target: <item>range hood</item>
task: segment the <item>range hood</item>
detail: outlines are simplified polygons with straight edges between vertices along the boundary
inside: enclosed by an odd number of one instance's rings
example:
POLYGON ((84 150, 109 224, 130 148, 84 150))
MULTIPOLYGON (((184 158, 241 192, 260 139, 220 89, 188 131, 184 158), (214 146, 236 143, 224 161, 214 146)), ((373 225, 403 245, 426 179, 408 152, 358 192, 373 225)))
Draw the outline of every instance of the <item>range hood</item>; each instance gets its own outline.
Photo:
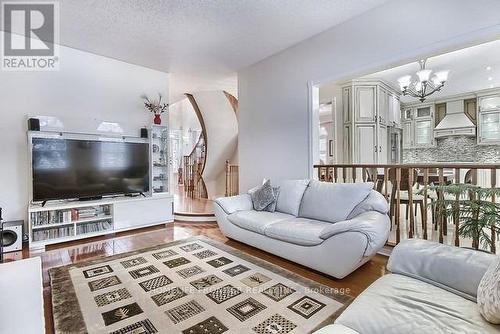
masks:
POLYGON ((465 113, 464 108, 464 100, 455 100, 457 101, 446 102, 446 114, 439 124, 435 127, 434 132, 434 138, 438 138, 452 136, 476 136, 476 127, 473 123, 465 113))

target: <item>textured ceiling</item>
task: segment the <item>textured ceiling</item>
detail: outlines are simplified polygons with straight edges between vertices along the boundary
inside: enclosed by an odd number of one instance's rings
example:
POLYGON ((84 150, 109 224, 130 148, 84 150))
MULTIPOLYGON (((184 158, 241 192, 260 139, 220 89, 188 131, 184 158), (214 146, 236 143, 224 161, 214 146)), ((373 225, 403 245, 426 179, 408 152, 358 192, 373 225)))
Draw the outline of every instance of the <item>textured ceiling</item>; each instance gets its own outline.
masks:
POLYGON ((61 23, 60 36, 62 45, 79 49, 167 72, 214 73, 233 72, 243 67, 248 66, 303 40, 379 5, 388 0, 203 0, 60 0, 61 23))

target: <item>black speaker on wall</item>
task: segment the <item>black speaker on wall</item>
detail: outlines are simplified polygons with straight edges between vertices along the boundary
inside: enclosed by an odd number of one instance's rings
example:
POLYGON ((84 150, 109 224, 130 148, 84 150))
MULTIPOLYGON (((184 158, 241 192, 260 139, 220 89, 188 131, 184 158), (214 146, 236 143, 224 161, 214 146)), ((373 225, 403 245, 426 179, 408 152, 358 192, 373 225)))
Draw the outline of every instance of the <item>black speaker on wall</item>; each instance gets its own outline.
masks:
POLYGON ((39 119, 33 118, 29 118, 28 121, 28 130, 33 131, 40 131, 40 123, 39 119))
POLYGON ((148 129, 146 128, 141 128, 141 138, 148 138, 148 129))

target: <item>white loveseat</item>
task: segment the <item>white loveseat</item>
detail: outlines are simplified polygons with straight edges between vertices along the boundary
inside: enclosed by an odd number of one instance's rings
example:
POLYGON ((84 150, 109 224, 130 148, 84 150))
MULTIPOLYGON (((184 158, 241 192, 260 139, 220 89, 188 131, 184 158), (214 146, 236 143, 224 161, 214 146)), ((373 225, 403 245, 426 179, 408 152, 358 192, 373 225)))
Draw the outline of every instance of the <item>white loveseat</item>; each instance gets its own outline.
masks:
POLYGON ((388 204, 382 195, 372 189, 374 183, 340 184, 325 183, 313 180, 289 180, 281 183, 275 212, 259 211, 253 210, 252 200, 249 194, 216 199, 214 205, 215 213, 220 230, 226 236, 332 276, 338 278, 343 278, 373 257, 384 245, 389 235, 390 223, 388 215, 388 204))
POLYGON ((314 334, 378 334, 423 333, 484 334, 500 332, 500 325, 494 325, 486 321, 480 314, 476 301, 476 295, 479 283, 489 266, 495 259, 494 255, 417 239, 409 239, 402 242, 394 248, 387 266, 392 273, 381 277, 360 294, 337 319, 334 324, 323 328, 314 334))

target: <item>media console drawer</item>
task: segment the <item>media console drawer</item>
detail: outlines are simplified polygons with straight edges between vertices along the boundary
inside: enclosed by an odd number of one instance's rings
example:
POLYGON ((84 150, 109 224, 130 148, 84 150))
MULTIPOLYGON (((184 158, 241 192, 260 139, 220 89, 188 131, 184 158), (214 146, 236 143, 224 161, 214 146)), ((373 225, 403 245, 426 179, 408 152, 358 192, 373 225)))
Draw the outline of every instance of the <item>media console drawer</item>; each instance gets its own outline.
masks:
POLYGON ((169 222, 173 221, 173 198, 170 196, 154 197, 113 203, 114 230, 127 229, 135 227, 169 222))

